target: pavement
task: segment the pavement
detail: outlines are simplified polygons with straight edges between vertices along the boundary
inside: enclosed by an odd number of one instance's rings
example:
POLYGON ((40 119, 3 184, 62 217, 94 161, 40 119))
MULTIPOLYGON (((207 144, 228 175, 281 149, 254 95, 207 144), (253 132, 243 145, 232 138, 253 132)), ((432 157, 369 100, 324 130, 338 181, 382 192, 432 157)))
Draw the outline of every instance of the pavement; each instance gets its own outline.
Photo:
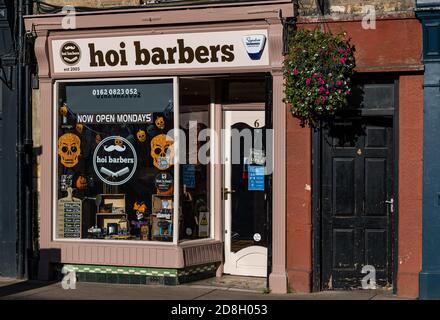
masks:
POLYGON ((308 294, 292 293, 282 295, 267 293, 261 286, 261 282, 252 279, 248 283, 254 284, 245 288, 236 284, 245 281, 241 278, 229 280, 225 279, 219 281, 214 278, 210 280, 177 286, 129 285, 77 282, 76 289, 64 290, 59 282, 21 281, 14 279, 0 278, 0 300, 401 300, 388 290, 328 291, 308 294))

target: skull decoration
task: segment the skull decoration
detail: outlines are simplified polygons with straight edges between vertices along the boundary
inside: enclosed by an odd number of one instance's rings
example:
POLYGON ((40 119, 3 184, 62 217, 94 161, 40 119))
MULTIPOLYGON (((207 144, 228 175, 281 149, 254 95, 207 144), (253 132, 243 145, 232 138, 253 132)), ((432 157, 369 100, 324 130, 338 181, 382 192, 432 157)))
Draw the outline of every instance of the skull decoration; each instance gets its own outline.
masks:
POLYGON ((161 116, 160 116, 156 118, 155 123, 157 127, 158 128, 162 130, 165 128, 165 122, 163 117, 161 116))
POLYGON ((61 158, 61 162, 65 167, 70 168, 75 166, 78 162, 78 157, 80 156, 81 150, 80 148, 81 142, 80 138, 76 135, 72 133, 67 133, 59 137, 58 144, 58 153, 61 158))
POLYGON ((166 134, 161 134, 154 137, 151 141, 151 150, 150 154, 153 159, 154 166, 160 170, 166 170, 173 165, 174 151, 173 144, 174 146, 174 140, 166 134))
POLYGON ((79 123, 80 124, 76 124, 76 131, 81 134, 83 131, 84 125, 79 123))
POLYGON ((66 116, 68 112, 68 108, 66 104, 64 102, 61 107, 60 106, 59 111, 62 116, 66 116))
POLYGON ((137 136, 138 140, 141 142, 145 142, 146 140, 146 133, 145 131, 140 129, 139 131, 138 129, 137 136))
POLYGON ((115 145, 121 146, 122 148, 123 142, 121 138, 120 140, 119 136, 117 139, 116 137, 114 141, 115 145))

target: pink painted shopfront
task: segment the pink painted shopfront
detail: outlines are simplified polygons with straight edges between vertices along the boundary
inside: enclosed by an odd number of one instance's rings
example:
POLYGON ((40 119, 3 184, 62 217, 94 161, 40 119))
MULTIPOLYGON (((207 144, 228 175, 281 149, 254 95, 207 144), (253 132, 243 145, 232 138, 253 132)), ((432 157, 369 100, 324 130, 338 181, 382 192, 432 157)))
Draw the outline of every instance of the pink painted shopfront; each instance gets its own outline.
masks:
POLYGON ((47 279, 62 266, 68 265, 76 270, 81 280, 132 283, 155 283, 176 284, 203 277, 227 274, 266 277, 273 292, 287 292, 286 261, 286 213, 285 158, 286 110, 283 101, 283 82, 282 67, 286 18, 295 16, 292 2, 282 0, 230 5, 193 6, 190 10, 175 7, 80 13, 76 15, 76 29, 62 29, 63 15, 41 15, 26 17, 26 30, 35 40, 35 51, 39 68, 41 135, 40 278, 47 279), (252 138, 250 144, 242 143, 235 150, 232 132, 248 132, 252 138))

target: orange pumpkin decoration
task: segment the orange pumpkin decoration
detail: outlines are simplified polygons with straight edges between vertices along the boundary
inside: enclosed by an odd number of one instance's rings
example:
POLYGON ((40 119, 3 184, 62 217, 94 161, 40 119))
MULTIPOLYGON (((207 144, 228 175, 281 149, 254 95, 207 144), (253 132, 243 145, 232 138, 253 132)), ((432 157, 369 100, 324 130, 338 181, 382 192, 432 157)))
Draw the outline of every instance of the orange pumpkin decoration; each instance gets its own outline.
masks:
POLYGON ((86 177, 85 177, 81 175, 77 178, 76 183, 76 188, 81 190, 86 188, 88 184, 86 177))
POLYGON ((59 111, 62 116, 66 116, 68 113, 68 108, 66 104, 64 102, 61 107, 60 106, 59 111))
POLYGON ((137 202, 135 202, 134 205, 133 209, 138 212, 145 213, 145 212, 147 208, 147 205, 146 207, 145 203, 140 204, 137 202))
POLYGON ((77 124, 76 125, 76 131, 81 134, 82 134, 84 126, 84 125, 79 123, 77 124))

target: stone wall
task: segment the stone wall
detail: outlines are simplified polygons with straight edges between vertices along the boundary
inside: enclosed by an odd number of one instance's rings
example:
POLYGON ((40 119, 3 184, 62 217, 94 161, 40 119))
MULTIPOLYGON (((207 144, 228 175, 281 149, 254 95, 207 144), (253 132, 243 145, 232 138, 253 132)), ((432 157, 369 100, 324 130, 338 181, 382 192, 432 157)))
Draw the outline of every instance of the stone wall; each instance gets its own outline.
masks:
MULTIPOLYGON (((413 11, 415 7, 415 0, 327 0, 325 5, 328 11, 331 15, 340 14, 362 14, 364 6, 370 5, 375 7, 377 13, 389 13, 407 11, 413 11)), ((299 12, 301 16, 318 15, 316 0, 298 0, 299 4, 299 12)))

